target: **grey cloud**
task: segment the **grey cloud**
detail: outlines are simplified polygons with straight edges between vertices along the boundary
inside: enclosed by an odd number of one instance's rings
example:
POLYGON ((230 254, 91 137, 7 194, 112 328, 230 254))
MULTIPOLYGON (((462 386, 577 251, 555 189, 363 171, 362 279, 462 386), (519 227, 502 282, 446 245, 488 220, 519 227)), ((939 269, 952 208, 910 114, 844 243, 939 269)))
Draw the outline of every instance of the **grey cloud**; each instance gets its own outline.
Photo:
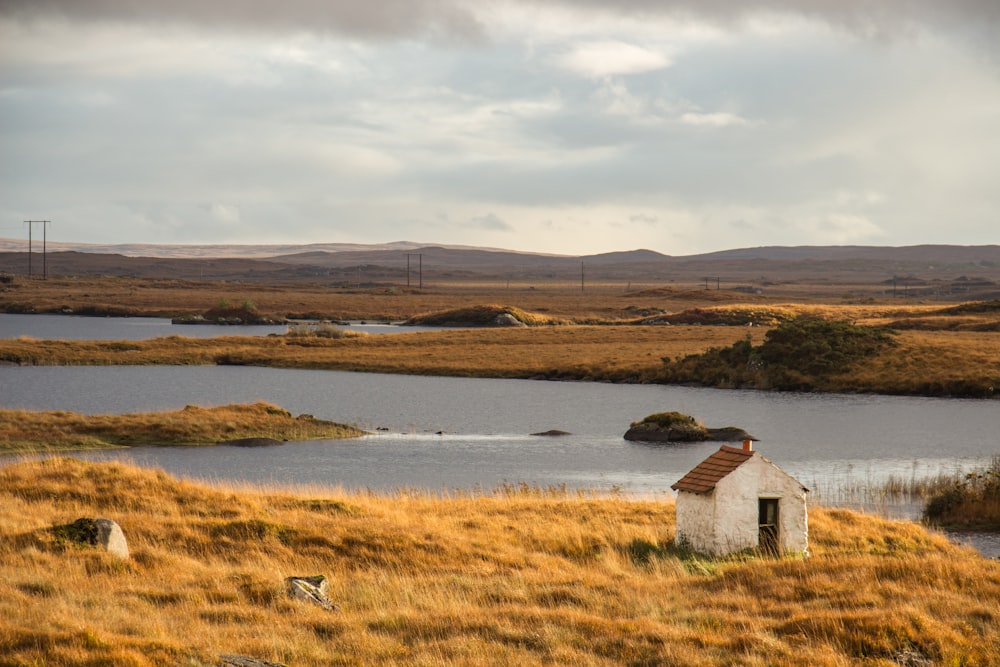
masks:
POLYGON ((498 9, 506 5, 550 7, 554 4, 584 12, 592 11, 644 18, 662 16, 711 22, 732 27, 756 16, 787 15, 821 21, 865 37, 890 37, 917 27, 948 30, 957 29, 995 49, 995 33, 1000 21, 1000 3, 995 0, 895 0, 889 3, 866 0, 619 0, 613 4, 603 0, 497 0, 489 3, 478 0, 377 0, 369 3, 352 0, 218 0, 172 0, 168 2, 136 2, 132 0, 3 0, 0 4, 0 16, 17 19, 62 16, 72 20, 193 25, 219 29, 246 29, 264 31, 298 30, 339 34, 368 39, 386 39, 430 36, 467 41, 483 41, 498 9))
MULTIPOLYGON (((727 23, 740 21, 760 13, 769 13, 798 15, 843 26, 857 32, 877 34, 914 24, 932 26, 946 24, 959 24, 976 25, 1000 23, 1000 4, 993 0, 896 0, 892 2, 874 2, 867 0, 755 0, 618 0, 614 5, 616 13, 654 16, 666 14, 684 16, 727 23)), ((563 6, 604 10, 608 8, 606 0, 559 0, 563 6)), ((536 0, 521 0, 539 4, 536 0)))
POLYGON ((484 32, 474 13, 460 3, 449 0, 379 0, 372 2, 358 2, 354 0, 228 0, 171 0, 167 2, 136 2, 132 0, 4 0, 0 5, 0 16, 24 19, 58 16, 81 21, 105 21, 135 23, 163 23, 201 25, 216 28, 240 28, 258 30, 303 30, 338 33, 373 38, 395 37, 428 34, 441 34, 458 39, 479 39, 484 32))
POLYGON ((469 220, 469 224, 481 229, 493 231, 512 231, 512 227, 498 216, 492 213, 489 213, 485 215, 476 217, 469 220))

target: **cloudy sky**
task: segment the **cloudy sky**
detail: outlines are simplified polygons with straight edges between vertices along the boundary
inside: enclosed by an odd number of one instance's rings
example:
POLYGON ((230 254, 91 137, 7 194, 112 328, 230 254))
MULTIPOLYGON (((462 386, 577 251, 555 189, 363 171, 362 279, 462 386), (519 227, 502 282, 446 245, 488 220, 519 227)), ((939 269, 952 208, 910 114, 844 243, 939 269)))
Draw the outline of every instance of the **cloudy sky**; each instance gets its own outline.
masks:
POLYGON ((170 0, 0 0, 0 237, 27 237, 26 219, 52 219, 47 238, 53 241, 183 243, 435 242, 571 254, 642 248, 678 255, 760 245, 1000 243, 1000 3, 995 0, 448 0, 170 0))

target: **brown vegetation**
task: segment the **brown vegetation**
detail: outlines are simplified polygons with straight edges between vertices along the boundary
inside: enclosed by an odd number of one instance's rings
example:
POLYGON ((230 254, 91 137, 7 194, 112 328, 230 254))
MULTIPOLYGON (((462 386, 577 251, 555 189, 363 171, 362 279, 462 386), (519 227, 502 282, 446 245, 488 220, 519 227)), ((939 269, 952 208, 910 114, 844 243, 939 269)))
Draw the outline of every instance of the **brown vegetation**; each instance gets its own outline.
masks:
POLYGON ((948 484, 941 484, 927 500, 924 513, 925 518, 933 524, 947 526, 952 528, 1000 531, 1000 456, 996 456, 988 467, 953 478, 948 484))
POLYGON ((748 559, 706 560, 674 548, 674 504, 526 489, 447 498, 411 493, 382 496, 313 489, 299 492, 217 490, 116 463, 93 464, 67 459, 51 459, 0 467, 0 664, 215 665, 220 654, 241 654, 292 665, 417 664, 713 665, 996 664, 1000 661, 1000 565, 911 523, 890 522, 841 510, 811 510, 811 559, 748 559), (51 529, 82 516, 108 517, 121 525, 129 541, 130 561, 60 541, 51 529), (284 576, 326 574, 338 614, 286 598, 281 587, 284 576))
MULTIPOLYGON (((456 376, 588 380, 623 382, 702 382, 696 374, 686 378, 665 376, 676 360, 709 350, 743 344, 748 334, 750 345, 760 345, 767 331, 762 327, 665 326, 572 326, 519 329, 484 329, 333 338, 310 336, 231 337, 200 339, 175 336, 143 341, 43 341, 25 338, 0 340, 0 362, 33 365, 130 365, 223 364, 456 376)), ((923 395, 995 396, 1000 385, 1000 332, 974 332, 906 330, 893 337, 894 344, 822 378, 822 384, 809 384, 811 390, 923 395)), ((708 383, 731 387, 723 378, 708 383)))
MULTIPOLYGON (((19 364, 63 365, 232 364, 301 368, 462 376, 637 381, 659 369, 663 354, 681 355, 701 351, 715 345, 727 345, 743 337, 745 329, 730 327, 603 327, 591 326, 514 329, 487 329, 376 335, 335 339, 316 337, 284 336, 193 339, 172 336, 148 341, 43 341, 28 339, 0 340, 0 361, 19 364)), ((763 335, 763 330, 753 329, 754 335, 763 335)))
POLYGON ((546 326, 571 324, 566 320, 536 313, 529 313, 517 307, 491 304, 460 308, 441 312, 417 315, 408 319, 406 325, 415 325, 451 327, 476 327, 511 326, 500 323, 506 318, 515 325, 534 326, 546 326))
POLYGON ((246 284, 185 280, 126 278, 55 278, 41 280, 18 277, 0 290, 0 312, 74 313, 79 315, 184 317, 200 314, 218 303, 252 301, 261 316, 276 319, 308 319, 402 321, 414 316, 497 303, 508 304, 528 312, 583 324, 631 321, 697 309, 725 313, 734 312, 736 321, 752 318, 763 324, 799 314, 838 313, 837 318, 858 319, 901 316, 940 311, 941 307, 899 299, 867 300, 843 299, 835 284, 818 292, 807 287, 760 295, 705 289, 694 284, 655 287, 595 282, 582 291, 578 285, 556 282, 510 285, 485 282, 450 282, 419 289, 396 285, 353 288, 310 283, 296 285, 246 284))
POLYGON ((0 453, 98 448, 145 445, 200 445, 247 438, 267 438, 277 440, 297 440, 353 437, 364 433, 356 428, 303 415, 295 417, 282 408, 264 403, 256 403, 248 405, 231 405, 207 408, 190 405, 181 410, 156 413, 106 415, 83 415, 71 412, 55 411, 0 410, 0 453))

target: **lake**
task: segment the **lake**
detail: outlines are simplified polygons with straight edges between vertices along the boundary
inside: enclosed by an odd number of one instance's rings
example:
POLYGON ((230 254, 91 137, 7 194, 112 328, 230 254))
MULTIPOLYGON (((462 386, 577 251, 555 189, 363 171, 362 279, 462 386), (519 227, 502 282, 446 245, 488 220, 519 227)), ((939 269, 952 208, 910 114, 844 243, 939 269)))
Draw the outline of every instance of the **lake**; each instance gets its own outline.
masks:
POLYGON ((621 490, 637 493, 667 493, 671 484, 719 445, 715 444, 655 445, 630 442, 621 437, 631 422, 657 411, 679 410, 711 426, 739 425, 761 439, 756 448, 822 496, 833 497, 854 486, 877 483, 891 477, 907 479, 971 469, 999 453, 1000 412, 995 401, 905 397, 772 393, 663 386, 432 377, 240 367, 6 367, 0 367, 0 403, 3 407, 109 413, 178 409, 188 404, 212 405, 267 400, 292 411, 360 426, 376 434, 357 440, 298 443, 266 449, 202 448, 147 448, 87 455, 97 458, 124 456, 186 476, 280 484, 327 484, 384 490, 398 487, 447 488, 493 487, 505 482, 621 490), (556 438, 530 435, 553 428, 572 434, 556 438))

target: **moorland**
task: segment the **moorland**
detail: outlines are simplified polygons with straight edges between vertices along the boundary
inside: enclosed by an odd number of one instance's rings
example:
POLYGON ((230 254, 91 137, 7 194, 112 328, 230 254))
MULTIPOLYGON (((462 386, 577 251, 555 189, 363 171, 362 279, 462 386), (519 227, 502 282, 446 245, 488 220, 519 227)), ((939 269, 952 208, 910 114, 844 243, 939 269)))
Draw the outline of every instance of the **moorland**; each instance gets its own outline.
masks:
POLYGON ((0 342, 0 362, 25 364, 234 364, 427 374, 635 382, 668 382, 727 387, 974 397, 994 397, 1000 384, 1000 247, 927 246, 910 248, 762 248, 677 259, 643 251, 574 258, 437 247, 300 253, 275 257, 185 257, 168 248, 162 257, 136 257, 67 251, 48 253, 45 278, 23 275, 27 253, 0 253, 0 270, 8 271, 0 288, 0 311, 11 313, 57 313, 98 316, 229 317, 235 321, 295 322, 300 320, 405 322, 466 328, 389 337, 293 336, 274 338, 224 337, 200 342, 184 336, 184 327, 177 326, 178 337, 138 342, 90 342, 7 340, 0 342), (893 332, 881 344, 860 350, 856 331, 801 328, 792 336, 774 330, 797 320, 819 320, 893 332), (528 327, 490 327, 504 312, 528 327), (818 356, 823 363, 802 363, 818 356))
MULTIPOLYGON (((444 495, 409 490, 383 495, 326 489, 205 486, 124 464, 49 458, 7 463, 0 474, 0 664, 217 665, 224 654, 242 654, 282 664, 871 665, 1000 664, 1000 565, 914 522, 890 521, 841 509, 810 507, 810 558, 769 558, 753 553, 712 560, 674 546, 674 502, 520 487, 444 495), (55 529, 85 515, 115 519, 129 537, 130 560, 64 541, 55 529), (326 574, 338 612, 302 604, 283 593, 285 576, 326 574)), ((381 336, 349 336, 332 325, 275 336, 201 339, 180 335, 148 341, 0 340, 0 364, 243 364, 435 374, 643 382, 995 397, 1000 381, 1000 259, 996 248, 824 249, 754 249, 685 259, 640 252, 589 258, 528 257, 409 246, 329 252, 306 248, 295 257, 119 256, 67 249, 47 259, 46 277, 24 275, 25 252, 0 256, 0 311, 118 316, 184 316, 240 309, 278 320, 450 321, 470 328, 381 336), (530 326, 484 327, 504 312, 530 326)), ((43 439, 91 425, 81 416, 41 414, 12 418, 43 439)), ((171 429, 170 416, 144 415, 100 424, 109 445, 122 431, 171 429)), ((988 484, 964 481, 944 507, 962 516, 961 503, 988 484)), ((230 414, 200 435, 180 434, 182 441, 213 440, 239 418, 230 414)), ((301 420, 272 407, 283 428, 301 420)))

